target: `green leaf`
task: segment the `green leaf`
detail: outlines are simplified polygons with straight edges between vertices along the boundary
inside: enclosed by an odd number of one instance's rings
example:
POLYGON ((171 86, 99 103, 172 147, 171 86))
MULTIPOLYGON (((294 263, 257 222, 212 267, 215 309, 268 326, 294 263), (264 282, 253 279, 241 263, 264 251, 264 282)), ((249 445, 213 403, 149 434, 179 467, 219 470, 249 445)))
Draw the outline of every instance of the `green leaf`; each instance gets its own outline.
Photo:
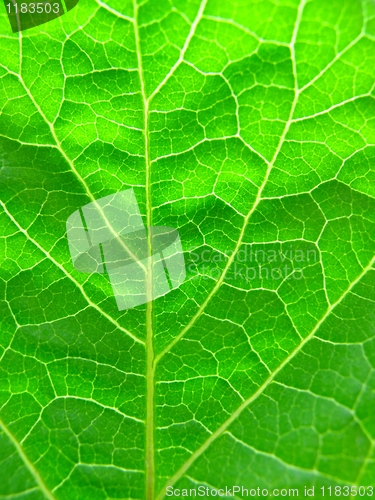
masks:
POLYGON ((1 259, 0 426, 1 498, 86 500, 162 498, 173 489, 243 487, 249 489, 298 488, 315 487, 315 498, 323 498, 322 486, 369 486, 375 483, 375 35, 375 3, 371 0, 234 1, 204 0, 97 1, 81 0, 78 6, 59 20, 13 35, 3 6, 0 15, 0 105, 1 259), (187 278, 180 288, 146 305, 119 312, 107 275, 84 275, 73 268, 66 235, 66 219, 86 203, 133 187, 145 224, 178 228, 185 254, 187 278))

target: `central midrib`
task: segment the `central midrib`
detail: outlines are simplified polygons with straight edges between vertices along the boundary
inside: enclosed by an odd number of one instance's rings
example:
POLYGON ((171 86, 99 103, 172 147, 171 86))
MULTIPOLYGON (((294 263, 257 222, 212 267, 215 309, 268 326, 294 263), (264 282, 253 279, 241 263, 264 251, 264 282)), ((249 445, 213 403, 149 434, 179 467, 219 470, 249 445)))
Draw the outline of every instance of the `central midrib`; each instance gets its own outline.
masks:
MULTIPOLYGON (((153 309, 152 290, 153 286, 152 279, 152 261, 150 257, 147 272, 147 294, 146 317, 146 434, 146 472, 145 476, 146 496, 146 500, 153 500, 155 491, 155 464, 154 443, 155 421, 155 369, 156 365, 155 360, 153 340, 153 320, 154 313, 153 309)), ((153 98, 174 72, 182 61, 199 22, 202 17, 208 0, 202 0, 195 19, 192 24, 184 45, 181 50, 179 58, 165 77, 148 97, 146 91, 142 60, 142 56, 139 31, 138 10, 137 0, 133 0, 134 16, 134 28, 137 57, 143 107, 144 125, 144 141, 146 176, 145 182, 146 186, 146 217, 148 229, 148 256, 152 257, 152 242, 149 228, 152 228, 152 207, 151 184, 151 166, 149 140, 149 105, 153 98)))
POLYGON ((145 166, 146 170, 145 179, 146 203, 146 216, 148 239, 148 262, 146 276, 146 293, 147 297, 146 310, 146 437, 145 480, 146 496, 147 500, 153 500, 154 496, 155 473, 154 456, 154 363, 153 330, 152 269, 152 245, 150 229, 152 225, 151 173, 151 168, 149 142, 149 100, 146 93, 139 31, 137 0, 133 0, 134 14, 134 27, 137 58, 143 109, 144 133, 144 144, 145 166))

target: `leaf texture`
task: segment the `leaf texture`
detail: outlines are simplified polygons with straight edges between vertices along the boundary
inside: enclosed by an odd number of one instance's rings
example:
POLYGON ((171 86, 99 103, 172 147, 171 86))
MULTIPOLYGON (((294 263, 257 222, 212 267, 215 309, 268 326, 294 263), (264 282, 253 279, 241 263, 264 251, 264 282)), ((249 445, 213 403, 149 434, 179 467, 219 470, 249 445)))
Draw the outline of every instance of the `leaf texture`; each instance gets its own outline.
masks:
POLYGON ((205 0, 83 1, 67 15, 41 27, 11 36, 5 9, 0 16, 0 110, 1 251, 0 432, 0 498, 82 500, 164 498, 167 488, 223 488, 241 484, 247 488, 316 488, 316 499, 322 486, 375 484, 375 35, 375 3, 371 0, 264 0, 205 0), (68 216, 88 202, 133 187, 146 224, 175 227, 180 232, 188 274, 182 287, 146 305, 119 312, 107 276, 76 272, 69 256, 65 225, 68 216))

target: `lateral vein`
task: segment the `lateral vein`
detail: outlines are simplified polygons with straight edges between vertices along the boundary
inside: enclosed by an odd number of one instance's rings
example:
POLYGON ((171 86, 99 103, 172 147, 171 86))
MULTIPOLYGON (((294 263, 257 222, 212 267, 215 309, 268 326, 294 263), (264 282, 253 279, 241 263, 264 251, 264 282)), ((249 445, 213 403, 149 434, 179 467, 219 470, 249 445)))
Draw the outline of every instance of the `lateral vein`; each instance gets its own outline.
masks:
POLYGON ((23 462, 27 468, 34 478, 39 488, 48 500, 55 500, 55 498, 45 484, 43 480, 39 474, 37 470, 27 456, 22 447, 16 438, 0 418, 0 428, 12 443, 16 449, 23 462))
POLYGON ((166 484, 155 500, 161 500, 165 495, 165 489, 169 486, 173 486, 184 474, 191 466, 209 447, 239 416, 248 406, 258 398, 273 381, 279 373, 302 349, 309 341, 331 313, 335 307, 339 305, 342 301, 352 289, 372 267, 375 263, 375 255, 370 262, 336 302, 330 306, 322 317, 310 333, 290 354, 265 381, 251 397, 244 401, 232 415, 208 438, 198 450, 196 450, 184 464, 172 477, 166 484))

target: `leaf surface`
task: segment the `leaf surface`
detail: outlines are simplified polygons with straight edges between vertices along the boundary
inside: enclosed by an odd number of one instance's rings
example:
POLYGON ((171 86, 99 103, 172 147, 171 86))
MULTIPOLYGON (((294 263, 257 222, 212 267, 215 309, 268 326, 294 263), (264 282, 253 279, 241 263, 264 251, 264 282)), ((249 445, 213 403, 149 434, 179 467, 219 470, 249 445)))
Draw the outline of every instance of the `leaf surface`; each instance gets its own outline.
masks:
POLYGON ((316 488, 316 497, 321 498, 321 486, 368 485, 375 483, 375 307, 375 6, 372 0, 249 1, 181 0, 139 2, 83 0, 67 15, 41 27, 11 36, 5 9, 0 16, 0 104, 1 257, 0 425, 1 497, 23 499, 163 499, 167 488, 268 488, 316 488), (182 287, 147 305, 119 312, 107 275, 83 275, 73 268, 67 243, 65 223, 70 214, 91 201, 133 187, 146 224, 175 227, 181 235, 188 275, 182 287))

